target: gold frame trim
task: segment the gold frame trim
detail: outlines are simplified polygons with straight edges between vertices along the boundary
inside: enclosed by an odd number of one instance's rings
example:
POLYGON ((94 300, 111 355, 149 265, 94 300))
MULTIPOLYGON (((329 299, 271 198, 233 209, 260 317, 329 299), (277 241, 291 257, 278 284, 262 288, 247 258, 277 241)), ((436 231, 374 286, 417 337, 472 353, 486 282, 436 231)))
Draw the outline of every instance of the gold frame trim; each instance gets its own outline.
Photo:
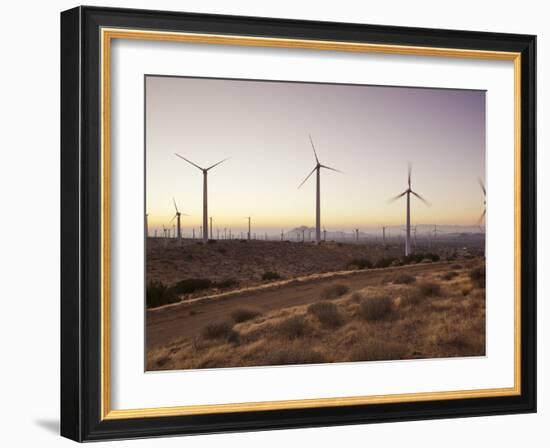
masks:
POLYGON ((101 28, 101 35, 101 194, 101 283, 101 403, 100 408, 102 420, 193 415, 270 410, 300 409, 324 407, 457 399, 511 396, 521 394, 521 244, 521 59, 521 53, 462 49, 328 41, 205 34, 149 31, 129 29, 101 28), (514 387, 503 388, 382 395, 254 402, 208 405, 197 405, 115 410, 110 408, 111 389, 110 385, 110 178, 110 51, 112 39, 123 39, 266 47, 305 49, 328 51, 363 52, 406 55, 501 60, 514 61, 514 166, 515 186, 514 208, 515 212, 514 270, 515 274, 514 311, 514 387))

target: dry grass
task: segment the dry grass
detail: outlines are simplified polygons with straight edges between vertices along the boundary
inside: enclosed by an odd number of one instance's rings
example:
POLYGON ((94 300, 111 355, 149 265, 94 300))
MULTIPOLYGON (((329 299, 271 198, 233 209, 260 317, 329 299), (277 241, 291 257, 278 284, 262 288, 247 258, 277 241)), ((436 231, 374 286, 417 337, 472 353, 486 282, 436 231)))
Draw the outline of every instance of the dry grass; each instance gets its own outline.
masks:
POLYGON ((339 312, 338 306, 333 303, 329 302, 319 302, 313 304, 308 307, 308 312, 315 316, 323 326, 331 328, 335 328, 340 326, 344 323, 344 318, 340 311, 339 312))
POLYGON ((280 336, 291 340, 303 337, 306 334, 307 326, 306 322, 303 316, 297 315, 288 318, 279 323, 276 329, 276 333, 280 336))
POLYGON ((451 280, 455 278, 459 275, 458 272, 454 271, 450 271, 441 275, 441 278, 444 280, 451 280))
POLYGON ((345 285, 341 284, 335 284, 327 287, 321 292, 321 299, 328 300, 335 299, 349 292, 349 287, 345 285))
POLYGON ((410 284, 416 282, 416 277, 413 276, 408 274, 399 274, 401 275, 397 275, 393 281, 393 283, 398 284, 410 284))
POLYGON ((472 269, 469 274, 473 285, 478 288, 485 288, 485 280, 486 276, 485 271, 485 266, 480 266, 472 269))
POLYGON ((418 284, 418 290, 420 294, 426 297, 430 297, 439 296, 441 295, 441 285, 432 281, 424 281, 418 284))
POLYGON ((293 342, 276 345, 266 356, 263 361, 265 365, 288 365, 313 364, 324 363, 328 359, 320 352, 311 348, 309 344, 303 342, 293 341, 293 342))
POLYGON ((187 369, 279 365, 449 357, 480 356, 485 355, 485 291, 477 280, 472 279, 472 272, 481 267, 482 261, 472 260, 461 268, 452 265, 428 271, 417 276, 417 282, 409 284, 379 283, 351 292, 344 284, 335 284, 323 291, 323 296, 330 299, 257 314, 253 308, 238 308, 228 313, 227 319, 207 325, 199 334, 192 338, 179 340, 148 352, 147 368, 151 370, 187 369), (448 272, 456 272, 449 277, 448 272))
POLYGON ((370 321, 378 320, 382 319, 386 317, 390 314, 392 309, 393 301, 390 297, 384 296, 377 296, 364 299, 360 304, 359 309, 359 316, 364 319, 370 321))
POLYGON ((246 321, 251 320, 261 315, 259 311, 253 309, 245 308, 237 308, 231 313, 231 317, 235 323, 241 323, 246 321))
POLYGON ((206 339, 223 339, 230 340, 234 338, 236 332, 233 329, 233 324, 228 321, 222 322, 217 322, 209 324, 205 327, 201 333, 201 336, 206 339))
POLYGON ((357 345, 351 352, 349 358, 350 361, 368 361, 391 360, 402 359, 405 355, 407 351, 407 347, 405 345, 381 340, 368 340, 357 345))

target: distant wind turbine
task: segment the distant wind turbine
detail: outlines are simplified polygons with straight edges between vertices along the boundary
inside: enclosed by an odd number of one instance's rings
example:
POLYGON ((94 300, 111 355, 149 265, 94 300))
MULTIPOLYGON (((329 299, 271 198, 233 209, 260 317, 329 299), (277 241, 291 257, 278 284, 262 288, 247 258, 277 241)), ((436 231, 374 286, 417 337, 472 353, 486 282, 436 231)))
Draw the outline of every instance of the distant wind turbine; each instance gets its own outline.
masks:
POLYGON ((251 217, 249 216, 244 218, 248 220, 248 227, 247 240, 250 241, 251 237, 251 217))
POLYGON ((176 203, 175 198, 173 198, 173 202, 175 209, 176 212, 174 216, 170 222, 171 222, 175 219, 177 219, 177 238, 180 239, 182 238, 181 227, 181 216, 190 216, 184 213, 183 214, 179 211, 176 203))
POLYGON ((412 166, 410 162, 408 165, 408 187, 405 191, 398 195, 390 199, 388 202, 393 202, 402 197, 406 195, 406 231, 405 252, 405 256, 411 255, 411 236, 410 213, 410 195, 412 194, 418 198, 427 205, 431 207, 431 204, 416 192, 412 190, 411 185, 411 178, 412 166))
POLYGON ((224 159, 206 168, 201 167, 193 162, 180 155, 176 153, 174 154, 180 158, 202 171, 203 175, 203 223, 202 228, 203 242, 208 242, 208 206, 207 183, 207 177, 208 171, 219 165, 229 159, 224 159))
MULTIPOLYGON (((482 232, 483 234, 483 228, 482 230, 481 224, 485 218, 486 214, 486 188, 484 183, 482 179, 478 177, 478 182, 482 190, 483 194, 483 211, 478 221, 478 225, 479 225, 482 232)), ((485 256, 486 246, 484 243, 484 254, 485 256)))
POLYGON ((341 173, 341 171, 331 167, 321 164, 318 158, 313 141, 311 135, 309 135, 310 142, 315 156, 316 164, 312 171, 308 175, 301 183, 298 188, 300 188, 309 178, 316 171, 316 222, 315 237, 315 241, 318 245, 321 241, 321 225, 320 196, 320 174, 321 168, 323 168, 341 173))

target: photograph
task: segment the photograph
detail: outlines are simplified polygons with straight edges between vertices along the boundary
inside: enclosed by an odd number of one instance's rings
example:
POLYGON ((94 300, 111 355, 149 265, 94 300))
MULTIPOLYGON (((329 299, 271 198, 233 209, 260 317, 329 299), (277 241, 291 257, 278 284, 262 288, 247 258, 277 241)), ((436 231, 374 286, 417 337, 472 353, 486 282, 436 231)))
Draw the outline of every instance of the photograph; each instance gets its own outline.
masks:
POLYGON ((480 90, 170 76, 145 74, 145 157, 144 228, 145 250, 145 367, 147 371, 297 365, 486 356, 485 284, 486 148, 486 91, 480 90))

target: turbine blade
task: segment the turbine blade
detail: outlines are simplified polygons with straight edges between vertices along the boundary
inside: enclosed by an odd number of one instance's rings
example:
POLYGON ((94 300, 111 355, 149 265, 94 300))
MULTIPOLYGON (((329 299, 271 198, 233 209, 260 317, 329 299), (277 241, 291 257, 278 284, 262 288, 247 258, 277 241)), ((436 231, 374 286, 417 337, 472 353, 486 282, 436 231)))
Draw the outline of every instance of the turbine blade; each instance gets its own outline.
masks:
POLYGON ((229 160, 229 158, 225 158, 227 159, 224 159, 214 164, 207 168, 206 167, 206 171, 208 171, 213 168, 228 160, 229 160))
POLYGON ((317 168, 317 166, 313 168, 313 169, 302 182, 298 187, 298 189, 302 186, 315 171, 317 168))
POLYGON ((480 176, 479 178, 478 176, 478 182, 483 192, 484 196, 486 196, 486 189, 483 181, 480 176))
POLYGON ((312 139, 311 134, 309 134, 309 138, 311 143, 312 148, 313 148, 314 155, 317 163, 319 164, 319 160, 315 149, 314 144, 312 139))
POLYGON ((334 171, 340 173, 344 174, 343 172, 337 169, 324 165, 320 165, 320 167, 334 171))
POLYGON ((179 214, 179 211, 177 207, 177 205, 174 197, 173 199, 173 203, 177 214, 178 212, 179 214))
POLYGON ((177 214, 175 215, 174 216, 170 221, 169 223, 172 223, 177 216, 177 214))
POLYGON ((175 155, 184 160, 190 164, 194 166, 202 171, 204 169, 193 162, 178 154, 176 152, 175 155))
POLYGON ((411 183, 411 178, 412 168, 412 164, 409 160, 408 165, 408 185, 410 189, 411 183))
POLYGON ((411 193, 421 200, 423 202, 429 207, 431 207, 431 203, 425 199, 417 193, 411 190, 411 193))
POLYGON ((394 202, 403 196, 408 192, 406 191, 404 191, 404 192, 392 198, 387 201, 389 203, 387 204, 394 202))
POLYGON ((485 217, 486 215, 486 210, 485 208, 479 219, 478 220, 478 224, 482 224, 481 223, 485 217))

